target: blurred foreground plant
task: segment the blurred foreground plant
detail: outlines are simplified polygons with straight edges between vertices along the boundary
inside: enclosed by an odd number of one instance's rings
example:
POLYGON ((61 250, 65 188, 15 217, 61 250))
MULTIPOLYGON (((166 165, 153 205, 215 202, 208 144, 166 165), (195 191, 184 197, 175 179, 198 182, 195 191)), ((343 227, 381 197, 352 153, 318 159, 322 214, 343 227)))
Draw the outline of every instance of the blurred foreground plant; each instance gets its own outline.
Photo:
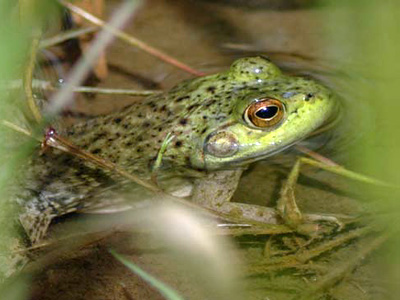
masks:
MULTIPOLYGON (((9 274, 10 260, 10 252, 16 250, 13 246, 16 234, 13 221, 15 214, 15 208, 8 201, 9 186, 13 185, 13 180, 18 172, 18 166, 24 157, 24 149, 17 146, 17 140, 21 137, 1 125, 0 130, 0 196, 1 194, 0 204, 0 281, 9 274)), ((9 2, 2 1, 0 4, 0 81, 3 82, 20 77, 27 47, 27 32, 20 26, 14 6, 9 2)), ((20 102, 21 93, 16 92, 12 94, 4 90, 1 93, 0 110, 0 120, 8 120, 18 118, 18 107, 20 102)))
MULTIPOLYGON (((9 199, 11 193, 16 193, 16 179, 24 175, 21 166, 26 160, 34 145, 33 141, 6 127, 3 122, 10 121, 24 128, 29 127, 29 116, 25 95, 22 89, 10 91, 7 87, 7 82, 22 78, 25 71, 28 50, 34 36, 41 27, 47 15, 52 15, 49 10, 54 8, 51 2, 47 3, 36 1, 22 1, 18 2, 2 0, 0 4, 0 81, 1 85, 0 114, 0 230, 0 284, 17 269, 23 266, 24 260, 20 254, 23 246, 23 238, 16 225, 16 219, 17 209, 9 199)), ((16 278, 16 284, 3 286, 1 292, 1 296, 10 299, 24 299, 24 289, 21 290, 22 278, 16 278)))
MULTIPOLYGON (((398 53, 400 53, 400 2, 395 0, 367 1, 358 0, 346 1, 335 1, 329 3, 326 20, 328 31, 327 51, 336 61, 340 62, 340 68, 353 76, 346 83, 346 92, 351 106, 355 107, 352 117, 356 120, 354 124, 367 124, 367 128, 353 126, 352 131, 361 133, 362 137, 349 155, 352 160, 353 168, 400 187, 400 139, 398 131, 400 127, 398 89, 400 82, 400 65, 398 61, 398 53), (367 110, 361 109, 366 106, 367 110)), ((395 232, 395 237, 400 230, 399 218, 400 208, 400 188, 384 189, 371 186, 365 187, 363 198, 368 201, 371 207, 371 214, 376 215, 376 220, 387 227, 389 232, 395 232)), ((384 275, 391 275, 384 279, 392 283, 393 292, 387 295, 396 300, 400 294, 398 283, 400 279, 400 266, 399 243, 398 238, 393 238, 386 256, 387 264, 392 269, 384 275)))

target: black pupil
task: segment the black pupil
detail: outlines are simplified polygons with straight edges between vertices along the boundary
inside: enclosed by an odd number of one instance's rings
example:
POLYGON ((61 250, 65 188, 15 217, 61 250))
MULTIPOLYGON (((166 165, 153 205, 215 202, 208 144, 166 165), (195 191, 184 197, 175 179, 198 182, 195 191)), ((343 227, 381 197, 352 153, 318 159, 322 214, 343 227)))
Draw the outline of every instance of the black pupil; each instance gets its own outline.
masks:
POLYGON ((278 110, 278 107, 276 106, 267 106, 258 110, 255 114, 258 118, 265 119, 269 119, 273 117, 277 114, 278 110))

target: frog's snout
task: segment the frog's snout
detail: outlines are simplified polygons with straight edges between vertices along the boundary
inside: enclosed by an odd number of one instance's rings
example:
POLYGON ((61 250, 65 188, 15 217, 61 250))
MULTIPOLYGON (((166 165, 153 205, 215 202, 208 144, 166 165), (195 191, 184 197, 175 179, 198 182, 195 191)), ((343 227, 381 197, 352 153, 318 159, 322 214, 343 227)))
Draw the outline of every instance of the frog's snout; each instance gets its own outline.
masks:
POLYGON ((231 156, 235 154, 239 149, 239 143, 238 139, 235 134, 227 131, 219 131, 212 133, 206 138, 204 148, 205 152, 213 156, 221 158, 231 156))

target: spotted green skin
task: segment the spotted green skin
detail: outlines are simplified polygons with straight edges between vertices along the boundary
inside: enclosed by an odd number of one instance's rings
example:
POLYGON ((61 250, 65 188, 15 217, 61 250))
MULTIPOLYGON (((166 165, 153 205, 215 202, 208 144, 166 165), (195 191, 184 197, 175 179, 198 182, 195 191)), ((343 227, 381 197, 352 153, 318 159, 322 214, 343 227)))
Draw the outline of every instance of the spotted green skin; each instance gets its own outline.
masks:
MULTIPOLYGON (((274 64, 262 57, 241 58, 233 63, 229 70, 217 74, 182 82, 168 92, 147 98, 111 115, 97 117, 59 132, 81 148, 115 163, 126 170, 146 178, 150 178, 152 166, 168 133, 174 136, 162 156, 162 161, 159 171, 159 177, 189 176, 194 170, 199 175, 215 172, 219 170, 244 168, 250 163, 267 157, 282 150, 303 139, 327 120, 337 105, 331 92, 314 81, 302 78, 285 76, 274 64), (266 97, 278 99, 284 104, 285 110, 284 118, 279 124, 267 129, 259 129, 246 123, 243 116, 246 109, 250 103, 266 97), (213 136, 222 132, 235 139, 235 151, 225 154, 210 152, 207 142, 213 136)), ((20 219, 32 240, 36 240, 44 234, 44 229, 37 235, 37 222, 49 223, 51 219, 69 212, 95 207, 103 199, 109 199, 116 196, 112 192, 124 190, 128 182, 113 174, 70 155, 53 150, 33 159, 26 184, 27 192, 18 199, 24 208, 20 219)))

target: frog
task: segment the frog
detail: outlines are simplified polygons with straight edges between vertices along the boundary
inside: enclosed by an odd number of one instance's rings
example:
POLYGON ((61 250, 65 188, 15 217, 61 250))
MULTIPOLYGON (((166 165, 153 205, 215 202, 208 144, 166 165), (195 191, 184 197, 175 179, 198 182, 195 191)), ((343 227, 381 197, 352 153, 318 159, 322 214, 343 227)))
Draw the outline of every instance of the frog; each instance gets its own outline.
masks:
MULTIPOLYGON (((272 62, 263 55, 236 59, 226 71, 183 81, 168 91, 148 97, 110 114, 95 117, 64 127, 56 128, 58 134, 64 137, 77 147, 114 164, 120 168, 145 180, 150 180, 154 174, 157 159, 161 158, 156 169, 158 179, 162 188, 175 195, 173 179, 180 178, 189 181, 190 191, 182 196, 203 207, 227 214, 234 213, 246 219, 275 224, 285 222, 297 225, 304 219, 295 202, 292 187, 286 187, 279 200, 277 209, 241 203, 230 202, 242 174, 251 164, 281 152, 301 141, 325 123, 338 110, 338 103, 332 91, 312 79, 286 75, 272 62)), ((74 212, 106 211, 113 212, 129 209, 135 206, 129 199, 135 195, 134 183, 92 163, 56 149, 48 149, 42 153, 35 153, 26 169, 27 173, 22 191, 16 198, 20 208, 19 221, 32 244, 39 243, 45 236, 53 219, 74 212)))

